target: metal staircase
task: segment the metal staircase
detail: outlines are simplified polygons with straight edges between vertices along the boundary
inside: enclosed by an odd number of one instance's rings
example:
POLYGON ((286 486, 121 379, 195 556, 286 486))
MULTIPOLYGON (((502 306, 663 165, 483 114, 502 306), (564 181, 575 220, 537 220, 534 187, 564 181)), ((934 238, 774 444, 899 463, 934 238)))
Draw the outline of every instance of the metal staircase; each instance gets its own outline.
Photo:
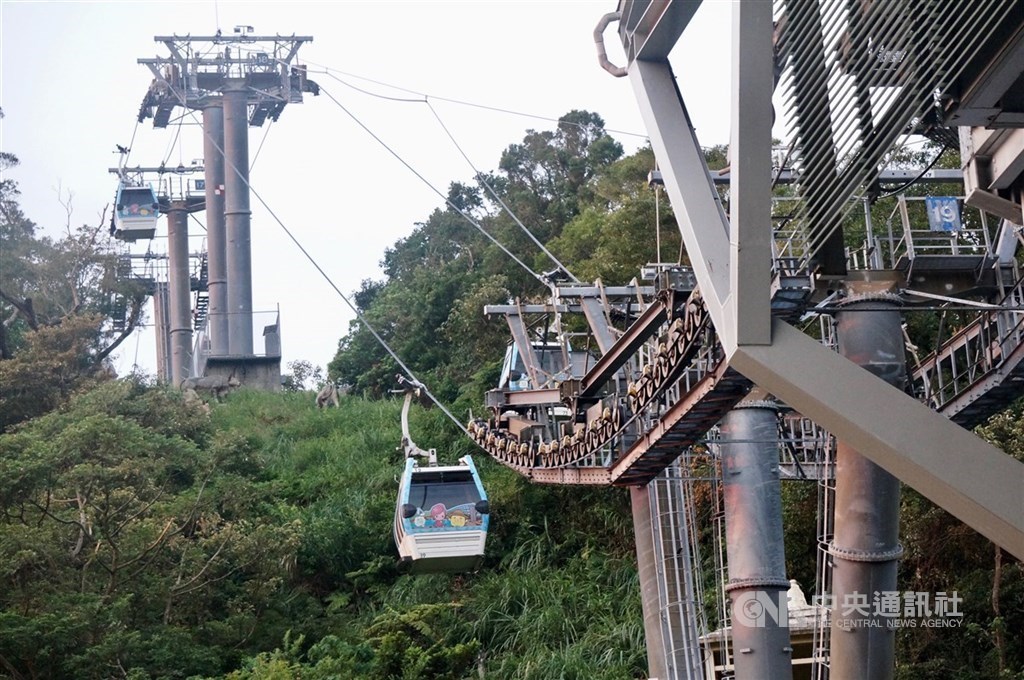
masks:
POLYGON ((1007 294, 999 307, 984 311, 971 323, 943 342, 937 350, 920 361, 912 370, 914 394, 965 428, 971 428, 983 422, 1024 393, 1024 280, 1020 280, 1007 294))
POLYGON ((209 306, 208 284, 209 278, 208 255, 206 251, 201 252, 197 275, 192 278, 191 285, 192 290, 195 292, 194 303, 192 312, 193 316, 194 328, 199 330, 205 327, 208 314, 209 306))
POLYGON ((123 332, 127 326, 127 312, 128 306, 126 296, 118 293, 113 293, 110 311, 112 329, 116 332, 123 332))

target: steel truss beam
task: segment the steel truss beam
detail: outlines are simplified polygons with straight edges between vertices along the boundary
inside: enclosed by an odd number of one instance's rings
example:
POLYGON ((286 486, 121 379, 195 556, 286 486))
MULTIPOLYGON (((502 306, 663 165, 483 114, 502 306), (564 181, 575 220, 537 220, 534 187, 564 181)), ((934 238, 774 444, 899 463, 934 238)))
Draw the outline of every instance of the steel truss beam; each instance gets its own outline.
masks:
MULTIPOLYGON (((670 5, 691 3, 670 0, 646 35, 634 36, 626 29, 621 36, 631 58, 628 73, 672 202, 683 239, 730 366, 816 422, 983 535, 1024 560, 1024 465, 778 319, 770 320, 770 344, 763 344, 767 311, 752 311, 752 325, 737 317, 750 313, 747 300, 757 300, 756 286, 770 286, 757 262, 769 263, 771 220, 766 210, 761 224, 730 226, 708 174, 703 155, 669 65, 665 45, 680 35, 686 21, 665 21, 674 15, 670 5), (753 281, 741 282, 749 273, 738 265, 755 262, 753 281), (661 47, 653 52, 635 49, 641 43, 661 47)), ((771 116, 770 101, 764 99, 764 88, 757 88, 751 101, 741 95, 744 79, 761 73, 765 69, 744 59, 735 73, 733 91, 736 117, 757 119, 771 116)), ((770 14, 770 3, 747 2, 734 5, 744 7, 737 19, 734 41, 746 31, 767 31, 755 6, 770 14), (751 20, 744 29, 742 16, 751 20)), ((763 181, 751 188, 737 187, 752 207, 767 202, 767 184, 763 181)), ((739 142, 765 134, 763 120, 746 129, 740 121, 739 130, 748 130, 739 142)), ((633 2, 620 3, 621 15, 629 17, 633 2)), ((753 153, 770 140, 751 141, 753 153)), ((744 177, 756 180, 756 163, 744 177)), ((765 62, 771 62, 771 50, 758 55, 765 62)))

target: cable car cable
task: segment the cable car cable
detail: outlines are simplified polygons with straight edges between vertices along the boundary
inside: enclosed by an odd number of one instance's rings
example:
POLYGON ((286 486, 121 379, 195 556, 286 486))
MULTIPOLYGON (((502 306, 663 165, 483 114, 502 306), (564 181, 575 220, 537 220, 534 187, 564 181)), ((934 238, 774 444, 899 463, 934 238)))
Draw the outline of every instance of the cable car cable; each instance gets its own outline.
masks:
POLYGON ((187 214, 190 219, 196 222, 197 225, 205 231, 208 231, 206 226, 192 213, 188 212, 187 214))
MULTIPOLYGON (((352 74, 347 74, 395 89, 417 94, 421 97, 416 99, 393 97, 372 92, 347 82, 333 74, 329 67, 324 67, 323 73, 352 89, 370 96, 391 101, 410 103, 425 103, 456 148, 474 171, 476 179, 482 184, 534 243, 562 270, 567 273, 574 282, 579 283, 579 279, 545 247, 519 219, 490 186, 451 133, 429 101, 432 98, 437 100, 495 110, 555 122, 561 125, 573 125, 584 129, 584 124, 559 119, 522 113, 473 104, 459 100, 419 93, 409 90, 352 74)), ((606 132, 646 137, 646 135, 602 128, 606 132)))
MULTIPOLYGON (((429 98, 469 107, 528 118, 584 127, 581 123, 566 121, 554 117, 517 111, 505 108, 471 102, 465 100, 429 94, 377 80, 314 62, 307 61, 306 65, 313 65, 322 70, 307 71, 328 75, 346 86, 373 97, 391 101, 417 103, 425 102, 429 98), (369 91, 347 82, 338 77, 334 73, 368 82, 415 95, 420 99, 413 99, 394 97, 369 91)), ((642 138, 649 141, 649 134, 605 128, 605 132, 642 138)))
POLYGON ((475 173, 476 178, 529 238, 534 242, 553 263, 567 274, 575 283, 579 283, 579 279, 543 245, 519 219, 486 180, 483 174, 476 167, 445 124, 428 99, 425 103, 453 144, 475 173))
POLYGON ((894 189, 878 196, 877 199, 887 198, 902 193, 923 179, 932 169, 946 152, 949 147, 944 144, 931 161, 917 176, 894 189))
MULTIPOLYGON (((422 385, 424 393, 454 424, 468 436, 471 436, 468 430, 429 389, 401 359, 393 349, 389 346, 352 301, 344 294, 331 278, 275 213, 233 162, 227 160, 223 147, 214 138, 208 137, 220 154, 225 156, 226 165, 241 179, 251 193, 330 286, 342 299, 378 342, 405 372, 410 379, 422 385)), ((541 282, 546 284, 543 278, 518 259, 464 212, 453 204, 356 117, 330 94, 321 87, 322 91, 369 134, 442 198, 454 209, 503 251, 541 282)), ((199 122, 194 111, 186 109, 196 122, 199 122)), ((206 130, 201 126, 204 136, 208 136, 206 130)))
MULTIPOLYGON (((406 373, 411 380, 421 385, 425 395, 461 430, 470 437, 468 429, 458 420, 442 402, 435 397, 429 389, 401 359, 393 349, 389 346, 352 301, 340 289, 326 272, 276 214, 257 191, 252 186, 248 179, 242 174, 235 164, 225 157, 225 163, 243 182, 251 193, 306 258, 365 326, 382 347, 406 373)), ((210 138, 220 154, 224 155, 224 150, 217 140, 210 138)), ((203 135, 208 135, 204 128, 203 135)), ((197 115, 190 111, 190 115, 197 115)))
POLYGON ((341 109, 366 132, 444 201, 447 205, 460 215, 495 245, 541 283, 548 287, 548 282, 539 274, 512 253, 467 213, 456 205, 446 196, 435 187, 396 152, 371 130, 357 117, 342 104, 329 92, 321 86, 320 91, 324 94, 341 109))
MULTIPOLYGON (((543 116, 539 116, 474 104, 460 100, 426 94, 356 75, 339 71, 340 73, 402 91, 418 95, 415 99, 388 96, 370 91, 347 82, 333 73, 334 69, 320 65, 323 70, 321 72, 344 85, 366 95, 386 100, 407 103, 425 103, 453 144, 474 171, 476 178, 515 222, 555 265, 570 276, 573 282, 579 283, 579 279, 543 245, 521 221, 498 195, 473 163, 429 101, 431 98, 442 101, 498 111, 555 122, 561 125, 572 125, 583 128, 584 124, 543 116)), ((648 138, 647 136, 623 131, 611 130, 604 128, 604 132, 611 132, 648 138)), ((334 96, 328 95, 333 101, 334 96)))
POLYGON ((264 134, 256 151, 250 162, 249 172, 251 173, 254 167, 266 140, 269 134, 269 130, 273 127, 273 121, 272 119, 265 129, 264 134))
POLYGON ((161 163, 161 167, 166 166, 170 158, 174 145, 178 142, 183 124, 184 116, 183 116, 178 119, 178 124, 176 128, 174 137, 165 153, 165 157, 161 163))
MULTIPOLYGON (((408 103, 425 103, 456 148, 474 171, 477 180, 482 184, 534 243, 563 271, 575 282, 579 284, 579 279, 545 247, 519 219, 490 186, 454 137, 429 101, 431 95, 416 93, 411 90, 383 83, 351 74, 346 74, 399 90, 417 94, 421 97, 416 99, 393 97, 372 92, 349 83, 335 75, 330 67, 322 66, 322 73, 350 88, 367 95, 387 100, 408 103)), ((355 116, 339 103, 335 97, 321 87, 321 90, 400 161, 423 181, 449 205, 469 221, 511 257, 517 261, 541 282, 549 286, 549 281, 539 275, 517 259, 479 226, 460 209, 452 203, 366 127, 355 116)), ((528 114, 516 114, 552 121, 561 124, 574 125, 582 128, 584 124, 528 114)), ((467 102, 440 97, 432 97, 439 100, 462 104, 467 102)), ((622 132, 620 134, 636 134, 622 132)))
MULTIPOLYGON (((122 174, 128 163, 140 124, 137 118, 136 118, 130 141, 124 153, 122 153, 118 164, 119 176, 122 174)), ((125 147, 118 146, 119 150, 125 147)))

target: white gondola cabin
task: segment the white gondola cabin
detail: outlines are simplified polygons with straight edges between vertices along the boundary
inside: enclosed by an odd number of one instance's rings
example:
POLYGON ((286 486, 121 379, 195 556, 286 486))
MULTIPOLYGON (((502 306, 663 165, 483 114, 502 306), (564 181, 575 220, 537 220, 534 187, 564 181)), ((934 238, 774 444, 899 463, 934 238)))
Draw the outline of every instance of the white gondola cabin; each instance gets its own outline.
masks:
POLYGON ((115 237, 125 241, 134 241, 144 239, 152 239, 155 235, 158 219, 160 215, 158 199, 153 189, 148 185, 133 185, 122 183, 118 187, 114 215, 115 237))
POLYGON ((460 465, 419 467, 413 458, 408 458, 400 486, 394 526, 394 536, 403 566, 413 573, 474 571, 482 562, 489 523, 489 504, 477 471, 470 456, 460 458, 460 465))

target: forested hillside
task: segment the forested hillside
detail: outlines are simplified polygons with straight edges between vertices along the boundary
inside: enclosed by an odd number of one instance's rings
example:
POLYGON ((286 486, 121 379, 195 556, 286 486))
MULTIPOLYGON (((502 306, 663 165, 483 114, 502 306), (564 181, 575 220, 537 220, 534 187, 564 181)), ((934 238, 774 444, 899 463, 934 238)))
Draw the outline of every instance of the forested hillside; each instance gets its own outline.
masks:
MULTIPOLYGON (((238 393, 209 413, 170 390, 127 380, 113 381, 73 400, 67 407, 0 438, 0 678, 208 677, 261 678, 302 678, 465 678, 483 669, 492 677, 551 678, 569 670, 578 677, 641 677, 645 661, 628 510, 622 490, 556 490, 533 487, 505 469, 478 458, 496 514, 486 564, 477 575, 400 577, 391 534, 397 473, 401 469, 399 403, 346 398, 338 410, 316 411, 311 394, 238 393)), ((471 450, 436 409, 413 412, 413 425, 423 440, 453 458, 471 450)))
MULTIPOLYGON (((594 113, 574 111, 563 117, 554 131, 528 131, 521 143, 511 144, 502 155, 496 171, 481 177, 476 185, 452 184, 448 196, 453 207, 435 211, 383 255, 384 281, 366 280, 355 296, 357 306, 382 337, 440 399, 456 404, 462 413, 481 404, 483 391, 494 387, 509 332, 503 321, 483 317, 483 305, 544 298, 550 294, 542 275, 560 269, 530 238, 538 240, 582 282, 601 278, 608 285, 622 285, 638 275, 640 265, 656 260, 655 193, 647 186, 647 175, 655 166, 649 147, 625 158, 621 145, 604 132, 602 119, 594 113), (509 252, 502 251, 455 210, 466 213, 509 252)), ((379 396, 393 388, 397 366, 360 322, 354 321, 329 369, 332 377, 350 385, 355 393, 379 396)), ((666 199, 662 198, 660 209, 663 254, 672 261, 678 260, 680 239, 666 199)))
MULTIPOLYGON (((401 462, 400 404, 390 395, 398 368, 361 322, 343 330, 329 376, 352 387, 338 409, 314 409, 310 364, 295 363, 287 391, 275 395, 242 390, 204 406, 143 376, 113 377, 104 361, 123 336, 109 322, 113 301, 127 303, 128 322, 136 323, 139 291, 121 290, 109 273, 110 249, 94 227, 68 228, 66 239, 46 239, 18 208, 16 184, 5 178, 0 197, 0 340, 0 678, 468 679, 645 678, 646 662, 628 495, 623 489, 538 487, 488 459, 437 409, 413 409, 411 426, 418 445, 437 448, 446 463, 472 453, 491 497, 492 523, 484 565, 476 574, 413 576, 399 574, 391 527, 401 462)), ((503 322, 484 318, 483 305, 544 298, 548 288, 535 277, 558 270, 517 220, 580 280, 620 284, 634 278, 640 265, 657 259, 655 215, 660 217, 661 261, 685 260, 670 208, 646 184, 655 162, 649 148, 626 156, 595 113, 573 111, 553 130, 531 131, 507 148, 494 170, 472 185, 452 184, 448 200, 383 255, 383 279, 365 281, 355 297, 360 310, 408 366, 460 419, 480 410, 484 390, 494 387, 508 334, 503 322), (520 266, 457 212, 468 214, 526 266, 520 266)), ((965 617, 962 629, 902 629, 897 637, 900 680, 1024 677, 1024 581, 1020 564, 907 488, 903 491, 901 589, 959 592, 965 617)), ((784 486, 787 571, 809 591, 815 568, 814 485, 790 481, 784 486)), ((982 434, 1024 460, 1024 427, 1019 404, 992 420, 982 434)), ((916 341, 928 346, 928 320, 910 323, 916 341)), ((713 168, 726 163, 720 147, 706 152, 713 168)))

